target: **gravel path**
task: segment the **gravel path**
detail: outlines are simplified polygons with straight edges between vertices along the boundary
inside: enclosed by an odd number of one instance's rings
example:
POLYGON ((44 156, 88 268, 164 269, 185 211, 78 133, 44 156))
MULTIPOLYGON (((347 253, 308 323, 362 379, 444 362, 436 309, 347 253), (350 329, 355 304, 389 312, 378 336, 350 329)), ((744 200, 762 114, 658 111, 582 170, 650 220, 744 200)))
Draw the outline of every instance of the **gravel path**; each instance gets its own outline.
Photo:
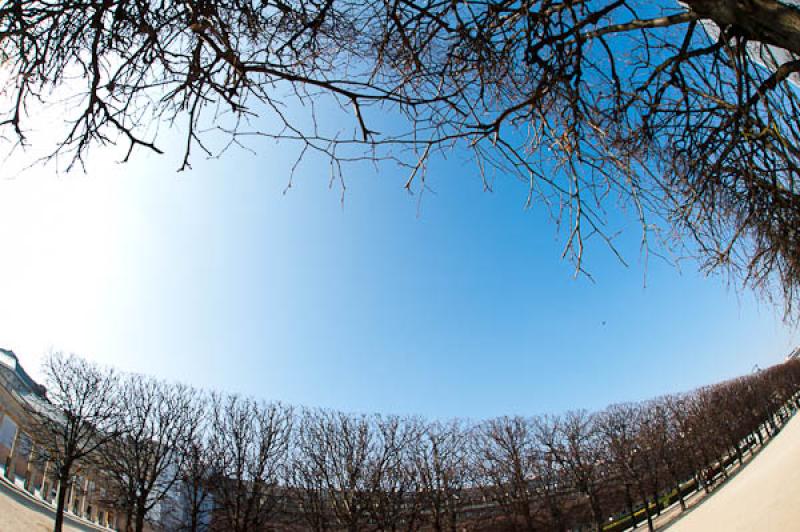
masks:
POLYGON ((704 532, 708 531, 743 532, 785 532, 800 531, 800 415, 796 415, 770 443, 747 465, 733 478, 708 498, 668 528, 668 532, 704 532))
MULTIPOLYGON (((15 491, 4 483, 0 483, 0 532, 49 532, 53 530, 53 511, 41 506, 15 491)), ((88 531, 97 532, 95 528, 83 527, 76 527, 74 523, 65 521, 64 532, 79 532, 88 531)))

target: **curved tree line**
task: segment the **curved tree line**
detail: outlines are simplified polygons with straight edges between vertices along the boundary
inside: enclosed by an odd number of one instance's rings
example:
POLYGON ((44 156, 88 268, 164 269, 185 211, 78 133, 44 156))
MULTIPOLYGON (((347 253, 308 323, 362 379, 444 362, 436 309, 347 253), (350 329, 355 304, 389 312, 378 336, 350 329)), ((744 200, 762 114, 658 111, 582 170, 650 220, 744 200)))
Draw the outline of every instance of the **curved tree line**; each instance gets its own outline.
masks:
POLYGON ((578 411, 534 417, 502 417, 473 423, 463 420, 429 421, 416 417, 357 415, 321 409, 298 409, 279 403, 267 403, 236 395, 208 393, 138 375, 122 375, 73 356, 52 355, 45 365, 51 412, 41 416, 35 438, 42 459, 50 462, 63 494, 77 471, 96 470, 104 477, 106 501, 127 517, 124 528, 140 531, 149 526, 158 529, 248 531, 278 529, 359 531, 364 530, 617 530, 651 520, 667 506, 676 502, 685 508, 684 497, 696 490, 711 490, 715 482, 777 432, 800 405, 800 360, 789 361, 759 372, 688 392, 636 403, 615 404, 599 412, 578 411))

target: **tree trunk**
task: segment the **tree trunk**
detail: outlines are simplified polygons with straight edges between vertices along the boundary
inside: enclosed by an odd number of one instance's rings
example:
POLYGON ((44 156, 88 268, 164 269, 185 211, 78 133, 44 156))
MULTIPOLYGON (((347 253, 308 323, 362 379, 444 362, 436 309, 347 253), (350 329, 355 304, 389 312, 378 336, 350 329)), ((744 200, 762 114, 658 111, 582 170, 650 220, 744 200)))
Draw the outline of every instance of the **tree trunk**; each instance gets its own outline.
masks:
POLYGON ((649 532, 654 532, 654 528, 653 524, 652 517, 647 498, 644 498, 644 505, 647 522, 649 532))
POLYGON ((625 498, 626 504, 631 521, 631 525, 634 530, 637 526, 637 523, 633 507, 633 503, 629 485, 626 482, 625 487, 625 498))
POLYGON ((741 34, 752 40, 758 41, 765 44, 771 44, 800 55, 800 9, 785 4, 777 0, 684 0, 690 9, 702 18, 711 19, 717 26, 724 27, 733 26, 741 34))
POLYGON ((450 532, 457 532, 458 528, 458 519, 456 510, 448 510, 448 516, 450 528, 450 532))
POLYGON ((559 532, 566 532, 567 528, 562 511, 554 501, 549 501, 549 504, 551 516, 555 525, 555 529, 559 532))
POLYGON ((64 519, 64 515, 66 500, 66 494, 69 487, 69 482, 62 477, 60 472, 58 477, 59 486, 57 496, 56 512, 54 526, 54 532, 62 532, 64 519))
POLYGON ((590 495, 590 502, 593 519, 594 519, 597 532, 602 532, 603 518, 597 496, 593 491, 590 495))
POLYGON ((676 481, 676 487, 679 500, 682 512, 686 510, 686 505, 684 499, 681 485, 679 481, 676 481))
POLYGON ((190 527, 190 532, 197 532, 198 528, 198 519, 199 509, 195 506, 196 507, 191 510, 190 527))
POLYGON ((145 505, 143 502, 137 501, 136 507, 135 524, 135 532, 143 532, 144 527, 145 509, 145 505))
POLYGON ((660 517, 662 509, 658 490, 654 486, 652 494, 652 498, 655 504, 655 507, 656 515, 660 517))
POLYGON ((535 531, 535 526, 533 522, 533 518, 531 514, 530 504, 526 500, 526 503, 523 509, 523 514, 527 528, 527 530, 531 532, 535 531))

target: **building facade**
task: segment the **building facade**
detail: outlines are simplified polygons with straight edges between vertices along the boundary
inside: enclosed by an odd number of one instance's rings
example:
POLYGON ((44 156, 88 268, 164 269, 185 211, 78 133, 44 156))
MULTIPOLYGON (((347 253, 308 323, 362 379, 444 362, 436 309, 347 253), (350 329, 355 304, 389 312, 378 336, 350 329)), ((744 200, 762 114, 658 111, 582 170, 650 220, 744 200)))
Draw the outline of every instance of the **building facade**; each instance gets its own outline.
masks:
MULTIPOLYGON (((0 476, 0 480, 55 508, 56 497, 61 486, 53 478, 51 466, 38 450, 37 443, 33 437, 33 413, 47 408, 48 402, 45 388, 33 380, 21 366, 15 354, 11 350, 0 349, 0 476)), ((102 476, 93 471, 77 471, 66 498, 66 510, 70 516, 102 528, 118 529, 121 519, 104 499, 102 476)))

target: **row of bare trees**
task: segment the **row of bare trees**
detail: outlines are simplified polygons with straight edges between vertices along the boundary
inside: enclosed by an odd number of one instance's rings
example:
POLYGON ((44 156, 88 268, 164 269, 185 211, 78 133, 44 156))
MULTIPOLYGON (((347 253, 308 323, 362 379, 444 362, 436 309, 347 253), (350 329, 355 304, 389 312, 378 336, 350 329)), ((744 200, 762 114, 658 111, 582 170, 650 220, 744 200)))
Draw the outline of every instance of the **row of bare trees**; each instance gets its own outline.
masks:
POLYGON ((104 502, 126 516, 124 527, 138 531, 145 529, 250 531, 276 529, 365 531, 369 530, 617 530, 646 521, 652 529, 652 519, 671 503, 685 507, 684 497, 695 490, 711 490, 715 482, 771 438, 800 405, 800 360, 790 361, 760 372, 686 393, 643 402, 613 405, 600 412, 579 411, 536 417, 504 417, 473 423, 459 420, 430 422, 416 417, 357 415, 318 409, 297 409, 278 403, 266 403, 234 395, 206 394, 183 385, 170 384, 138 375, 121 375, 76 358, 55 355, 46 363, 48 392, 53 409, 38 416, 42 419, 36 438, 42 455, 51 463, 61 487, 58 507, 63 511, 63 494, 78 471, 91 470, 104 480, 104 502))

